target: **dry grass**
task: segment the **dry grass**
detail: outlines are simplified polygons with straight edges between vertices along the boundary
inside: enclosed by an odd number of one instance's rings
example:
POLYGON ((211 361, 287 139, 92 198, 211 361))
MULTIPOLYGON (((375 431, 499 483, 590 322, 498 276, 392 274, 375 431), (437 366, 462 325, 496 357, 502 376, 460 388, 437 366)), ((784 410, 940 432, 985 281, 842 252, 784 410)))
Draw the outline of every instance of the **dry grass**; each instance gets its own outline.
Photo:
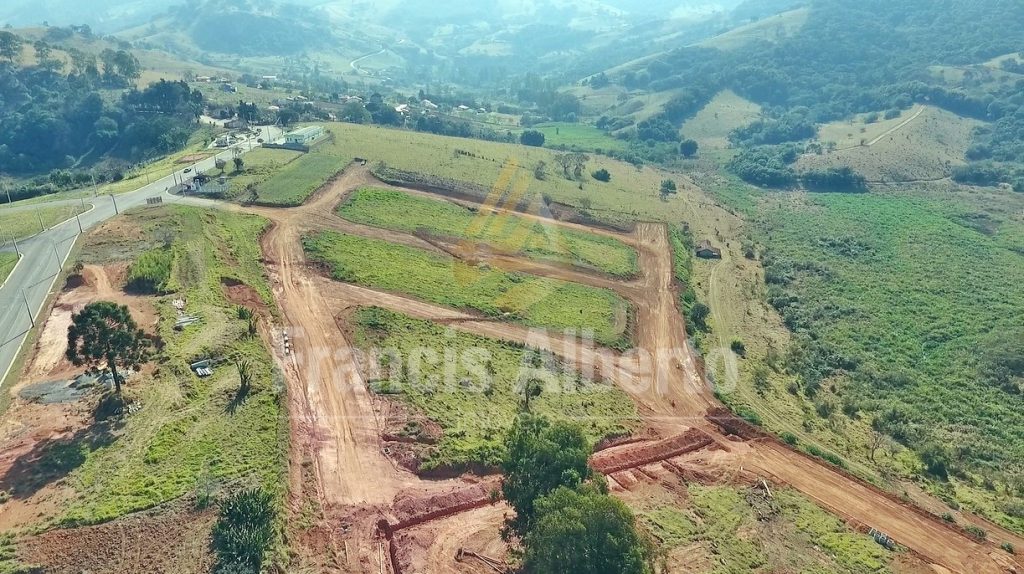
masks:
POLYGON ((837 142, 837 151, 817 155, 804 155, 795 165, 799 171, 849 165, 872 181, 882 182, 932 180, 948 177, 952 166, 964 164, 964 155, 972 139, 972 132, 981 122, 964 118, 937 108, 927 106, 906 111, 902 117, 866 125, 861 116, 851 121, 838 122, 821 127, 818 138, 823 142, 837 142))
POLYGON ((810 8, 799 8, 772 16, 732 30, 704 41, 697 45, 704 47, 713 48, 725 51, 740 49, 754 41, 760 40, 772 42, 784 38, 792 36, 802 28, 809 14, 810 8))
POLYGON ((728 134, 734 130, 749 124, 758 118, 761 112, 760 106, 737 95, 730 90, 725 90, 717 95, 699 112, 692 118, 684 123, 680 133, 685 137, 695 139, 703 149, 724 149, 729 147, 728 134))

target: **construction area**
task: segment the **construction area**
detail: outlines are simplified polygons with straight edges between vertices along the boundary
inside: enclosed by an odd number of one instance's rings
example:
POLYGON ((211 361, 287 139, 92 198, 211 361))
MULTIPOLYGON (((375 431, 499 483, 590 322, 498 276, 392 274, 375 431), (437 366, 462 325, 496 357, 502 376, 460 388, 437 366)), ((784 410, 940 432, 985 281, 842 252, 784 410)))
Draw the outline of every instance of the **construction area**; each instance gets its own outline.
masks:
MULTIPOLYGON (((875 538, 882 547, 906 551, 901 560, 909 572, 1024 573, 1024 562, 999 548, 1007 543, 1024 549, 1024 539, 979 518, 969 519, 988 531, 983 539, 821 460, 798 451, 732 414, 716 399, 701 362, 688 344, 668 227, 662 223, 637 222, 631 230, 617 230, 529 213, 517 213, 558 229, 584 231, 621 241, 636 251, 638 273, 627 279, 422 233, 406 233, 350 222, 334 211, 354 191, 368 187, 391 189, 422 197, 473 205, 470 197, 453 198, 436 190, 396 188, 376 179, 364 162, 352 164, 298 208, 278 208, 230 205, 194 198, 181 199, 185 203, 258 215, 273 222, 259 245, 277 309, 258 330, 285 376, 290 440, 288 466, 289 543, 307 571, 409 574, 505 572, 506 547, 498 532, 511 509, 499 499, 500 477, 494 473, 420 476, 400 460, 403 440, 386 432, 394 400, 372 393, 366 365, 360 363, 346 318, 353 309, 378 307, 482 337, 538 348, 584 370, 600 364, 599 375, 633 399, 641 424, 633 434, 601 443, 590 459, 592 468, 607 476, 612 493, 627 501, 657 496, 669 505, 686 502, 688 485, 745 488, 768 521, 777 489, 794 489, 852 529, 875 538), (632 345, 657 361, 631 361, 627 353, 592 346, 572 336, 555 334, 540 339, 526 326, 329 278, 322 267, 308 260, 302 238, 324 229, 447 254, 471 263, 610 290, 630 303, 632 345)), ((86 267, 90 297, 113 294, 105 269, 86 267)), ((70 319, 69 302, 62 302, 43 336, 59 340, 70 319)), ((59 345, 43 344, 29 369, 58 361, 59 345)), ((147 325, 156 321, 152 310, 123 295, 116 296, 145 311, 147 325)), ((211 371, 209 361, 189 365, 199 375, 211 371)), ((476 204, 474 209, 502 212, 505 208, 476 204)), ((198 316, 180 314, 179 322, 200 321, 198 316)), ((676 564, 669 556, 670 571, 692 571, 676 564)))

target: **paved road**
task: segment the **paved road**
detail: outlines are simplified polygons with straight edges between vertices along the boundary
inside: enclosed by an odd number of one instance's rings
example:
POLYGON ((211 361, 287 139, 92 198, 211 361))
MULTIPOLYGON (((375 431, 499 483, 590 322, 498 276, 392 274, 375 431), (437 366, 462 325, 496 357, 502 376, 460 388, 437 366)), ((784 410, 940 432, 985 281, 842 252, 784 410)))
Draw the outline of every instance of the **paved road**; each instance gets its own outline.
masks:
MULTIPOLYGON (((147 198, 161 196, 167 201, 177 201, 179 197, 168 194, 166 190, 175 185, 175 176, 182 178, 184 169, 193 167, 184 167, 180 170, 133 191, 114 196, 102 195, 85 201, 93 204, 93 208, 78 218, 73 218, 17 244, 23 256, 0 290, 0 386, 4 382, 33 323, 38 317, 63 265, 67 259, 81 230, 87 230, 114 216, 118 212, 145 204, 147 198)), ((235 150, 229 149, 195 164, 194 169, 200 171, 213 170, 216 156, 230 161, 235 150)), ((280 137, 281 129, 264 126, 264 130, 271 130, 272 137, 280 137)), ((249 149, 248 141, 236 145, 243 154, 249 149)), ((11 245, 3 249, 12 252, 16 247, 11 245)), ((41 207, 47 204, 36 204, 31 207, 41 207)), ((71 203, 81 201, 75 198, 71 203)))

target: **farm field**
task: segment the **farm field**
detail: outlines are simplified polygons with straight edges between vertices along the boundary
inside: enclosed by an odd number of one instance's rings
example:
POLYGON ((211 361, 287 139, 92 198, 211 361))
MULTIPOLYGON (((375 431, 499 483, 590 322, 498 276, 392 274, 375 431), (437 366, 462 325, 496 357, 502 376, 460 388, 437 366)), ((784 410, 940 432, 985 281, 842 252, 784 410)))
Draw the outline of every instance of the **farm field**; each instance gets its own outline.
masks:
MULTIPOLYGON (((173 515, 181 507, 182 499, 208 488, 214 494, 243 485, 258 486, 281 495, 287 429, 282 423, 283 389, 260 337, 247 336, 248 322, 240 317, 236 305, 242 303, 264 315, 271 297, 258 257, 258 237, 267 223, 259 217, 177 206, 168 206, 120 215, 85 236, 80 259, 84 264, 77 281, 58 298, 56 309, 40 331, 41 343, 13 391, 16 397, 5 414, 8 420, 21 420, 36 438, 38 425, 62 425, 5 466, 0 482, 19 513, 34 512, 33 519, 18 525, 25 537, 21 542, 38 558, 69 557, 80 560, 91 541, 86 535, 57 548, 61 531, 48 529, 114 522, 139 511, 159 507, 173 515), (86 387, 61 399, 28 399, 53 393, 52 381, 75 376, 82 371, 65 362, 61 346, 74 308, 96 300, 111 300, 128 306, 140 326, 163 342, 151 364, 128 378, 124 393, 135 410, 131 416, 94 420, 92 414, 99 392, 86 387), (122 286, 131 261, 170 235, 174 259, 166 277, 172 296, 126 295, 122 286), (178 315, 170 302, 177 297, 187 302, 183 311, 201 318, 201 323, 176 332, 173 327, 178 315), (201 379, 191 372, 188 364, 202 358, 223 359, 212 377, 201 379), (248 363, 252 376, 251 391, 240 395, 235 361, 248 363), (27 477, 20 474, 30 460, 35 472, 27 477)), ((206 537, 213 520, 199 511, 181 521, 181 528, 206 537)), ((149 542, 128 537, 126 549, 149 542)), ((204 549, 184 546, 179 551, 204 553, 204 549)), ((16 453, 25 445, 7 444, 16 453)))
POLYGON ((366 188, 353 192, 338 208, 338 214, 345 219, 364 224, 411 233, 424 229, 436 234, 485 243, 497 249, 515 253, 522 253, 533 258, 570 263, 621 277, 633 277, 637 272, 636 252, 630 247, 615 239, 586 232, 558 227, 512 215, 483 212, 443 200, 434 200, 411 195, 400 191, 366 188))
MULTIPOLYGON (((469 465, 492 467, 499 465, 503 435, 523 403, 521 368, 537 352, 515 345, 460 332, 449 332, 443 326, 378 308, 362 308, 355 312, 352 320, 356 327, 355 346, 362 349, 386 349, 397 352, 398 362, 392 367, 385 355, 366 379, 377 392, 409 406, 440 426, 442 436, 424 459, 422 469, 457 468, 469 465), (410 361, 425 350, 456 358, 454 371, 444 362, 420 361, 415 373, 410 366, 400 367, 402 358, 410 361)), ((540 395, 531 400, 531 411, 582 425, 591 441, 596 442, 606 437, 629 434, 639 423, 635 406, 627 395, 612 385, 595 383, 581 378, 574 367, 555 361, 538 367, 537 381, 549 378, 540 395)), ((424 431, 422 426, 413 420, 402 429, 410 437, 424 431)))
POLYGON ((622 348, 630 347, 627 331, 629 305, 612 291, 517 273, 473 267, 453 259, 414 248, 388 243, 384 241, 330 232, 321 232, 303 238, 304 248, 311 259, 328 267, 334 279, 389 291, 408 294, 425 300, 460 309, 472 309, 491 317, 506 317, 533 327, 590 330, 599 344, 622 348))
POLYGON ((334 155, 322 153, 317 149, 289 162, 279 169, 275 170, 270 177, 257 184, 257 203, 262 205, 279 206, 296 206, 302 203, 328 180, 342 170, 348 162, 340 160, 334 155))
POLYGON ((820 129, 818 137, 821 142, 836 142, 837 150, 819 155, 805 154, 794 164, 798 171, 844 166, 849 166, 874 182, 898 182, 941 179, 950 175, 951 166, 962 165, 974 131, 981 123, 934 107, 918 106, 910 110, 905 110, 899 118, 866 124, 862 115, 852 121, 827 124, 820 129))
POLYGON ((51 206, 40 205, 28 210, 8 211, 0 206, 0 242, 8 242, 11 238, 20 239, 37 234, 44 228, 48 229, 91 208, 87 203, 84 208, 80 203, 71 205, 51 206))

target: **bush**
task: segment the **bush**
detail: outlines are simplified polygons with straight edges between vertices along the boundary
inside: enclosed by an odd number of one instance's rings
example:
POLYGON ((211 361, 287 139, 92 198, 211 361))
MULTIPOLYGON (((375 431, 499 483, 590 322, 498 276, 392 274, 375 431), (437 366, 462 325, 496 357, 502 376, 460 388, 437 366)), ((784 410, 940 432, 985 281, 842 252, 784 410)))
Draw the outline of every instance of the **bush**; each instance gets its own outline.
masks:
POLYGON ((525 130, 520 137, 520 143, 528 146, 539 147, 543 146, 546 138, 542 132, 535 130, 525 130))
POLYGON ((173 251, 167 248, 158 248, 144 252, 129 268, 126 286, 127 290, 139 293, 161 294, 166 292, 167 285, 170 278, 173 261, 173 251))
POLYGON ((1010 554, 1015 554, 1015 549, 1014 545, 1009 542, 1005 542, 1001 543, 1000 548, 1010 554))
POLYGON ((609 182, 611 179, 611 175, 606 169, 602 168, 591 173, 593 179, 604 182, 609 182))
POLYGON ((987 537, 987 533, 984 529, 972 524, 964 526, 964 530, 968 532, 972 536, 979 540, 985 540, 987 537))
POLYGON ((744 357, 746 352, 745 345, 741 340, 735 339, 730 344, 730 349, 739 356, 744 357))
POLYGON ((781 437, 783 441, 787 444, 792 446, 796 446, 799 441, 798 437, 794 434, 789 431, 782 433, 781 437))
POLYGON ((253 572, 259 572, 262 565, 263 555, 273 536, 272 523, 275 515, 272 496, 260 489, 251 489, 235 493, 222 504, 217 523, 213 526, 212 543, 218 558, 218 571, 245 572, 246 566, 253 572))
POLYGON ((956 523, 955 518, 951 513, 947 512, 941 515, 942 520, 949 523, 956 523))

